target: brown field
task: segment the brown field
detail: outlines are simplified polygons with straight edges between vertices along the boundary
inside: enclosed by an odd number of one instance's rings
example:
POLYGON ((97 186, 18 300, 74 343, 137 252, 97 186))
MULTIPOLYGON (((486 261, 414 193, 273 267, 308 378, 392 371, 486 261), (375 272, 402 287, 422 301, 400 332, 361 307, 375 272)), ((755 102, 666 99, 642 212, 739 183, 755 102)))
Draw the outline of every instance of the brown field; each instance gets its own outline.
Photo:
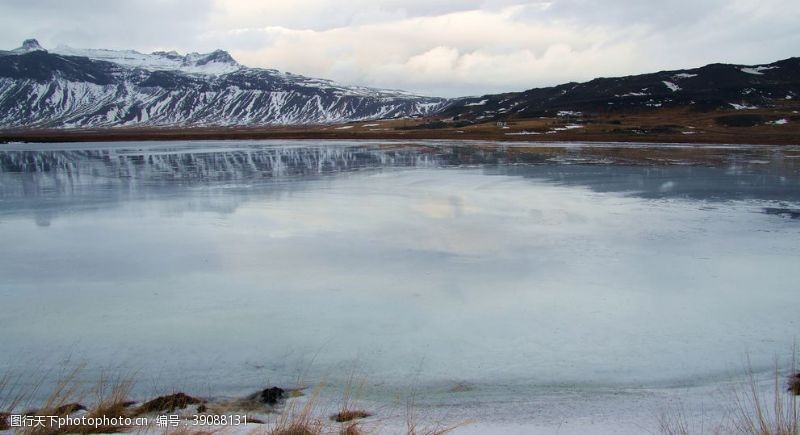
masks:
POLYGON ((461 127, 448 124, 441 128, 432 128, 441 119, 431 118, 397 119, 353 122, 347 124, 306 126, 157 128, 147 127, 66 130, 60 129, 25 129, 0 131, 0 142, 22 141, 41 142, 123 141, 134 140, 307 139, 321 139, 472 140, 546 142, 569 141, 592 142, 621 142, 800 145, 800 106, 788 103, 774 108, 753 110, 721 110, 709 112, 698 112, 685 108, 591 114, 577 118, 555 117, 509 120, 504 127, 493 121, 461 127), (720 118, 744 115, 761 117, 755 126, 739 127, 722 125, 720 118), (556 130, 571 124, 583 125, 578 129, 556 130), (786 118, 787 124, 773 125, 768 122, 786 118))

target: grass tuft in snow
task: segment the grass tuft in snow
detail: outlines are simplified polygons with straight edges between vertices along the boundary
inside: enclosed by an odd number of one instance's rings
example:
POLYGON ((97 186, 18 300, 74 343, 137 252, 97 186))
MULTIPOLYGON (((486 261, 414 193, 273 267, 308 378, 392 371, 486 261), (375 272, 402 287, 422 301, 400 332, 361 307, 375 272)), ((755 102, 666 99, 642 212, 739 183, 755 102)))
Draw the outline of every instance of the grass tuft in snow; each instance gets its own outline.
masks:
POLYGON ((783 387, 782 376, 776 363, 773 387, 766 392, 761 391, 748 359, 747 380, 734 393, 732 410, 723 421, 710 428, 703 427, 695 429, 681 410, 662 415, 659 420, 660 432, 666 435, 687 435, 698 433, 749 435, 800 435, 800 425, 797 395, 793 389, 793 380, 800 382, 800 374, 796 374, 796 365, 792 361, 792 374, 788 391, 783 387))

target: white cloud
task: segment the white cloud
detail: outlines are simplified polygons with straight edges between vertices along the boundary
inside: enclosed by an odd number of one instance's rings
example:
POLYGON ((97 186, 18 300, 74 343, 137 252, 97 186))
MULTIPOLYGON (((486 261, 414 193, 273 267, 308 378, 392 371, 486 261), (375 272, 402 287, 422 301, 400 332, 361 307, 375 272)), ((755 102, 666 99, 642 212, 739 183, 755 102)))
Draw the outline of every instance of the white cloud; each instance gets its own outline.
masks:
POLYGON ((250 0, 155 0, 130 3, 64 0, 47 0, 33 5, 17 0, 9 0, 0 23, 0 36, 10 49, 27 37, 38 37, 45 46, 62 42, 77 46, 195 51, 225 48, 246 65, 273 68, 355 84, 404 89, 434 95, 467 95, 516 90, 607 76, 640 73, 656 70, 697 66, 712 62, 762 63, 796 55, 800 40, 796 24, 800 18, 800 6, 793 0, 708 0, 703 2, 684 0, 658 3, 629 0, 592 1, 586 0, 517 1, 513 0, 351 0, 345 3, 331 0, 300 0, 289 2, 250 0))
POLYGON ((598 74, 610 74, 632 64, 634 46, 627 41, 615 41, 615 34, 608 29, 595 26, 581 28, 571 25, 543 22, 532 25, 517 18, 522 8, 516 6, 495 10, 474 10, 323 30, 294 30, 282 27, 243 29, 205 35, 210 39, 225 41, 232 34, 250 41, 248 45, 262 47, 254 50, 234 50, 234 55, 249 65, 279 64, 285 69, 300 71, 308 75, 330 77, 342 81, 373 86, 402 88, 432 94, 461 95, 528 88, 538 84, 554 84, 569 80, 589 79, 598 74))

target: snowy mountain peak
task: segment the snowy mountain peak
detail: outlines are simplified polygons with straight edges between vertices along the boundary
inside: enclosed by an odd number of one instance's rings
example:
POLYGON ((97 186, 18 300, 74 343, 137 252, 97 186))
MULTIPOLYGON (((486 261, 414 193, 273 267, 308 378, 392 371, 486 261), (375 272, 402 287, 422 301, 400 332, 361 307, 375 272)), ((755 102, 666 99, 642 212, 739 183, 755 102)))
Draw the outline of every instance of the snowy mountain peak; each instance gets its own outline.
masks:
POLYGON ((211 74, 222 74, 239 70, 242 66, 226 51, 222 50, 216 50, 208 54, 190 53, 182 58, 182 70, 189 72, 195 72, 211 74))
POLYGON ((197 61, 197 65, 204 65, 212 62, 228 64, 239 65, 227 51, 221 50, 216 50, 209 54, 204 56, 203 58, 197 61))
POLYGON ((191 53, 184 56, 175 51, 157 51, 150 54, 142 53, 132 50, 86 49, 80 49, 61 45, 52 50, 53 53, 68 56, 77 56, 114 63, 128 67, 144 69, 150 71, 178 71, 191 74, 212 75, 221 75, 237 71, 243 68, 226 51, 220 50, 205 54, 191 53))
POLYGON ((42 48, 38 41, 35 39, 27 39, 23 42, 22 46, 12 51, 18 53, 26 53, 36 51, 47 51, 42 48))
POLYGON ((181 60, 183 57, 178 52, 173 50, 173 51, 166 52, 168 51, 155 51, 151 53, 152 55, 164 57, 177 60, 181 60))

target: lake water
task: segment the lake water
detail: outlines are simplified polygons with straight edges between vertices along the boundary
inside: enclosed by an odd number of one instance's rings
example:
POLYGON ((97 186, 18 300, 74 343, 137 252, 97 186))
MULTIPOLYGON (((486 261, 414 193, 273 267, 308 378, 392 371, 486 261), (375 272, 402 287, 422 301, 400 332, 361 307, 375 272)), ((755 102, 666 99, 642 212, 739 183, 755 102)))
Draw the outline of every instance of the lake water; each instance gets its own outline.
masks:
POLYGON ((133 370, 146 388, 192 389, 213 394, 235 394, 268 384, 343 383, 357 370, 377 388, 439 388, 466 383, 485 389, 548 390, 654 388, 708 384, 741 370, 747 354, 758 371, 789 355, 798 332, 797 300, 800 278, 800 149, 788 147, 716 147, 692 153, 693 148, 661 146, 660 159, 640 158, 636 147, 571 145, 506 147, 493 144, 372 142, 246 141, 0 145, 0 369, 33 377, 53 368, 85 363, 86 371, 133 370))

